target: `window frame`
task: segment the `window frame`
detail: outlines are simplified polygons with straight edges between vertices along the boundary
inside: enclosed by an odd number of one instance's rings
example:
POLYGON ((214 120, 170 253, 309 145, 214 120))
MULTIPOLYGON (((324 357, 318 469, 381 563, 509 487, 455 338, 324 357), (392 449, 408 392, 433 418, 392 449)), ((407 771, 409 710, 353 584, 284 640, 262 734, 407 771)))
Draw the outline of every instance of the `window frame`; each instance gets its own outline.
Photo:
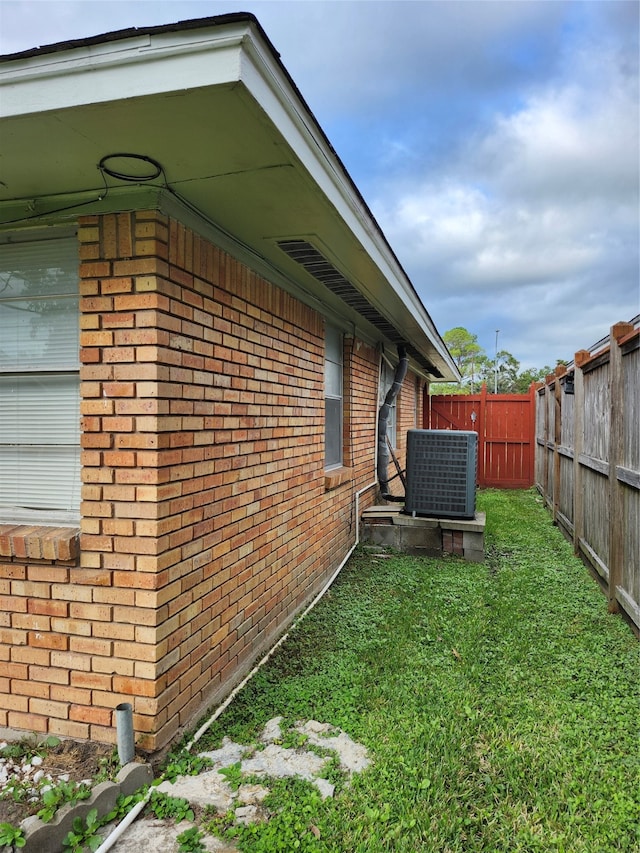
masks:
POLYGON ((329 471, 342 467, 344 463, 344 335, 341 329, 328 321, 325 325, 324 340, 325 344, 324 363, 324 410, 325 420, 324 443, 324 470, 329 471), (329 433, 329 408, 327 401, 338 404, 337 409, 332 415, 333 437, 329 433), (331 439, 339 449, 335 454, 335 458, 328 459, 331 439), (330 383, 331 374, 333 374, 334 383, 330 383), (329 351, 333 342, 333 351, 329 351), (339 385, 339 392, 335 386, 339 385))

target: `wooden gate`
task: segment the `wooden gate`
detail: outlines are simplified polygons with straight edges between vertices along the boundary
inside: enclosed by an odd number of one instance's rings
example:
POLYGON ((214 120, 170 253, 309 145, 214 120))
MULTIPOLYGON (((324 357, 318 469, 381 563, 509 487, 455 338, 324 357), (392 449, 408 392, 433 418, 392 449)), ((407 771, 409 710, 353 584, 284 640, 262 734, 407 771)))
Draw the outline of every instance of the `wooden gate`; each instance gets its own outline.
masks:
POLYGON ((527 395, 505 394, 488 394, 484 384, 479 395, 453 395, 429 396, 424 402, 424 428, 438 429, 471 430, 478 432, 478 485, 482 487, 513 488, 529 488, 534 482, 535 448, 535 402, 536 386, 532 384, 527 395))

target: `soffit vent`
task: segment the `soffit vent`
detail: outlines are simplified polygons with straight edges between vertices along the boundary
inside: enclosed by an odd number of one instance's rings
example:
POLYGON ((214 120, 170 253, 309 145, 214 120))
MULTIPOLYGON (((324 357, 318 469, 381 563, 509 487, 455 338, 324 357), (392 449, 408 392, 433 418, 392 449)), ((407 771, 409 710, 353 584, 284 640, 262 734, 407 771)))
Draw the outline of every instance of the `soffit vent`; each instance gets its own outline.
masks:
POLYGON ((416 348, 406 342, 404 338, 393 325, 380 314, 374 306, 307 240, 283 240, 278 242, 278 247, 308 272, 376 328, 394 344, 404 346, 407 352, 419 364, 432 375, 438 377, 442 375, 416 348))

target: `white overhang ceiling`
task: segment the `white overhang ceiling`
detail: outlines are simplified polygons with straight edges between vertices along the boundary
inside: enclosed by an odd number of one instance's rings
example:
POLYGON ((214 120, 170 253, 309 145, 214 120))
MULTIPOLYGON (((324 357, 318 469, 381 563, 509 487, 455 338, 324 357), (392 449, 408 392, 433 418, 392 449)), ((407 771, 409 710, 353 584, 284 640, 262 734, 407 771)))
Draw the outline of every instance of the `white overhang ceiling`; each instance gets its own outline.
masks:
POLYGON ((335 314, 393 344, 404 343, 417 369, 433 378, 458 379, 457 370, 432 321, 357 190, 254 18, 240 14, 141 31, 127 31, 0 58, 0 228, 35 224, 53 213, 72 215, 135 205, 143 188, 106 177, 107 187, 97 164, 107 155, 125 152, 151 158, 162 166, 163 174, 154 182, 159 196, 177 199, 235 240, 277 278, 294 283, 335 314), (314 247, 363 300, 346 302, 281 247, 297 240, 314 247), (366 302, 368 313, 357 309, 366 302))

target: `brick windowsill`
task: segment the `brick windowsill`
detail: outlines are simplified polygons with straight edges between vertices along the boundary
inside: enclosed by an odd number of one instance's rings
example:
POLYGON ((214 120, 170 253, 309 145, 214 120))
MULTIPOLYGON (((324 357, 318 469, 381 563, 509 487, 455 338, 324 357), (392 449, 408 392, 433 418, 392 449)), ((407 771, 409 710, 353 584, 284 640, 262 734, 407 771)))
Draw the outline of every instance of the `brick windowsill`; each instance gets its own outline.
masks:
POLYGON ((0 557, 22 562, 33 560, 58 561, 67 563, 76 562, 79 554, 79 529, 72 527, 54 527, 18 524, 0 524, 0 557))
POLYGON ((340 467, 325 472, 325 491, 329 491, 337 488, 343 484, 351 481, 352 477, 352 469, 348 467, 340 467))

